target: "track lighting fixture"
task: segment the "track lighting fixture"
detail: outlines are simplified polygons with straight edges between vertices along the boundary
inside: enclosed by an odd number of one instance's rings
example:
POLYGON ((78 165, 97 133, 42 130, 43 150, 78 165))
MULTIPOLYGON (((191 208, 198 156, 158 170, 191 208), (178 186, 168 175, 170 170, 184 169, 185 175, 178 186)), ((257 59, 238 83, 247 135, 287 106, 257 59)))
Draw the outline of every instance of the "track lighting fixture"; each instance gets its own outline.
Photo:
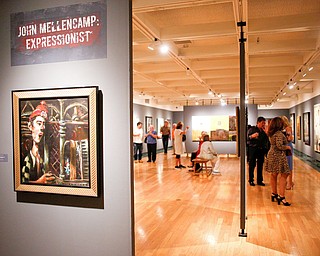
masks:
POLYGON ((169 49, 169 46, 165 44, 161 44, 160 47, 160 52, 163 54, 168 53, 169 49))
POLYGON ((211 89, 209 89, 208 93, 209 95, 213 95, 213 93, 211 89))
POLYGON ((159 51, 164 54, 168 52, 169 51, 169 47, 168 45, 163 43, 157 38, 155 38, 153 43, 152 41, 152 43, 148 45, 148 49, 152 51, 157 49, 161 50, 159 51))
POLYGON ((148 49, 153 51, 154 50, 158 47, 161 43, 159 39, 155 38, 153 42, 150 44, 149 43, 148 49))
POLYGON ((291 78, 289 83, 288 81, 287 84, 287 85, 290 90, 294 88, 294 86, 296 83, 297 82, 293 83, 291 78))

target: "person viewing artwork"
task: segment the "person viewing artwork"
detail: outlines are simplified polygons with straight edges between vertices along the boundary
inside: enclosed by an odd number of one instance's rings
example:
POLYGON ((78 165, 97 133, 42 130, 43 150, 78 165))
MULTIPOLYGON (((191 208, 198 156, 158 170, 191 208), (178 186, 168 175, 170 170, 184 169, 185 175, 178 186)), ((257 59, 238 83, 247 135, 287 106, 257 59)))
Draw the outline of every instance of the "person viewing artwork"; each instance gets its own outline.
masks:
POLYGON ((289 167, 289 168, 291 172, 288 176, 287 180, 286 189, 289 190, 293 189, 294 184, 293 179, 293 146, 292 142, 293 138, 292 132, 292 128, 288 119, 286 116, 283 116, 281 117, 284 124, 283 131, 283 132, 286 137, 288 142, 288 147, 289 145, 291 149, 290 151, 286 151, 287 153, 286 155, 289 167))
POLYGON ((217 153, 214 148, 212 143, 209 138, 209 135, 204 135, 203 140, 203 142, 200 149, 200 154, 199 152, 198 158, 206 159, 210 160, 213 171, 214 174, 218 174, 220 173, 219 169, 220 163, 220 159, 217 153))
POLYGON ((49 172, 50 173, 46 173, 44 167, 44 162, 40 150, 40 144, 44 135, 45 125, 48 119, 48 109, 45 101, 41 101, 40 103, 29 116, 28 127, 31 133, 32 137, 32 145, 31 149, 24 159, 22 166, 22 171, 21 175, 22 183, 51 183, 55 181, 55 176, 49 172))
POLYGON ((257 126, 252 126, 248 131, 247 135, 248 151, 249 173, 249 182, 250 186, 255 186, 254 179, 254 170, 257 165, 257 184, 261 186, 266 186, 263 182, 263 166, 265 155, 267 154, 269 147, 269 142, 268 137, 265 131, 265 127, 266 119, 263 117, 257 117, 257 126))
MULTIPOLYGON (((194 168, 194 164, 193 160, 197 158, 197 157, 200 153, 201 146, 204 141, 204 136, 208 134, 207 133, 206 131, 202 131, 200 136, 199 137, 199 142, 197 150, 192 152, 191 155, 190 161, 191 161, 190 165, 187 167, 192 168, 194 168)), ((198 170, 200 169, 200 164, 198 163, 197 162, 195 167, 197 171, 198 170)), ((193 169, 188 170, 191 171, 193 171, 193 169)))
POLYGON ((277 200, 279 205, 282 203, 285 206, 290 206, 291 204, 286 201, 285 194, 287 179, 288 175, 291 173, 288 162, 286 156, 286 150, 291 151, 291 147, 287 145, 288 141, 286 137, 282 132, 284 125, 283 120, 279 117, 274 117, 271 122, 268 131, 268 135, 270 140, 271 146, 269 151, 267 155, 266 164, 265 168, 267 172, 271 173, 270 183, 271 187, 271 201, 277 200), (279 183, 278 187, 278 175, 280 175, 279 183))
POLYGON ((152 125, 149 126, 149 130, 148 132, 145 136, 147 139, 147 145, 148 157, 148 161, 146 162, 151 162, 151 159, 154 164, 156 160, 157 146, 157 141, 158 137, 157 133, 154 129, 154 126, 152 125))
POLYGON ((134 161, 137 163, 142 163, 143 145, 143 135, 142 122, 139 121, 137 124, 137 125, 133 132, 133 136, 134 152, 134 161))
POLYGON ((172 128, 171 135, 172 145, 173 151, 173 155, 175 155, 175 143, 174 140, 175 142, 174 138, 174 134, 176 127, 176 123, 173 123, 172 128))
POLYGON ((162 140, 163 144, 164 154, 167 154, 169 138, 170 136, 170 131, 169 122, 166 120, 165 119, 164 124, 160 129, 160 133, 162 136, 162 140))
POLYGON ((189 128, 188 125, 184 131, 183 129, 183 125, 185 125, 181 122, 178 122, 174 132, 175 153, 176 155, 176 163, 175 168, 177 169, 186 168, 185 166, 181 164, 181 156, 184 152, 182 137, 183 134, 184 136, 189 128))

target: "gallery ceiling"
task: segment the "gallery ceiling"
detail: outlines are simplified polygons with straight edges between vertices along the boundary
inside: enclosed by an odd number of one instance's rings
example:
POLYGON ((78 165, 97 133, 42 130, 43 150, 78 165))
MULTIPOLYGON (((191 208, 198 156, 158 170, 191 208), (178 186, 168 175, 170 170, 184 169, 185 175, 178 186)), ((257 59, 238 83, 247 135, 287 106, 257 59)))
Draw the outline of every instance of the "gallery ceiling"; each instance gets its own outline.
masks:
POLYGON ((315 81, 320 79, 320 0, 314 0, 180 0, 132 0, 133 46, 133 93, 134 101, 161 106, 170 106, 176 108, 188 105, 213 105, 220 104, 222 99, 226 103, 238 104, 240 96, 240 27, 236 24, 240 21, 245 21, 247 25, 243 29, 245 41, 245 67, 246 91, 248 98, 248 102, 268 107, 274 104, 281 104, 285 106, 297 100, 301 94, 311 93, 314 89, 315 81), (160 48, 164 45, 168 47, 168 53, 161 53, 160 48))

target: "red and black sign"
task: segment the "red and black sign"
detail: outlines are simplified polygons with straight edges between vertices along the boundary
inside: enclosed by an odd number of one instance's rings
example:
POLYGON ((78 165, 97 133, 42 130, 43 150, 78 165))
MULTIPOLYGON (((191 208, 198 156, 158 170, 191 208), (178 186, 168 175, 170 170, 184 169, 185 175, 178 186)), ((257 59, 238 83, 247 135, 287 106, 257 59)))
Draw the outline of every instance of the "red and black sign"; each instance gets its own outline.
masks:
POLYGON ((20 65, 52 62, 101 58, 106 58, 106 7, 104 2, 94 2, 94 3, 80 4, 63 7, 59 7, 28 12, 15 13, 11 15, 11 32, 12 36, 11 41, 12 65, 20 65))

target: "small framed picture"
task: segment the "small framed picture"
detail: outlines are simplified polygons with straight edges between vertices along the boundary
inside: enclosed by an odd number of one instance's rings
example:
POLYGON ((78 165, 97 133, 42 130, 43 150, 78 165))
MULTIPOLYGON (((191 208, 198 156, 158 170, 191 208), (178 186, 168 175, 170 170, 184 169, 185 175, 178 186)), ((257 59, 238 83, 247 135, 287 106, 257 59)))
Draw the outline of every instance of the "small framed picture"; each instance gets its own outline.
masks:
POLYGON ((318 153, 320 153, 320 103, 314 105, 314 116, 313 120, 314 124, 314 151, 318 153))
POLYGON ((145 133, 148 133, 150 125, 152 125, 152 117, 150 116, 145 116, 145 133))
POLYGON ((290 116, 290 122, 292 129, 292 134, 293 138, 292 143, 295 143, 295 113, 291 113, 290 116))
POLYGON ((303 114, 303 143, 304 141, 306 145, 310 145, 310 112, 307 112, 303 114))
POLYGON ((301 140, 301 116, 299 116, 301 115, 297 116, 297 130, 296 135, 297 133, 297 139, 300 140, 301 140))

